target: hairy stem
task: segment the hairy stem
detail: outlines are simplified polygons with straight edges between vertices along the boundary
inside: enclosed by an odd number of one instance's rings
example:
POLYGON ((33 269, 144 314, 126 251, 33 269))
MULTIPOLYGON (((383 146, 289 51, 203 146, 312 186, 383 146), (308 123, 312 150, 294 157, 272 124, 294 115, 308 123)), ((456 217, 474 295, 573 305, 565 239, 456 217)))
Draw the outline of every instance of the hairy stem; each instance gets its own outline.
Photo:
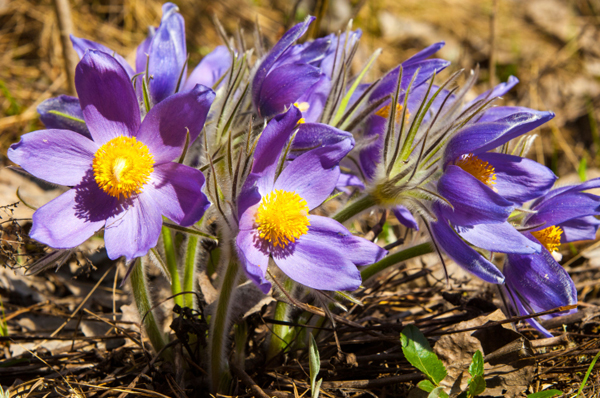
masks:
MULTIPOLYGON (((290 338, 292 335, 289 325, 273 324, 271 332, 271 336, 267 355, 267 359, 273 358, 282 351, 286 350, 290 342, 290 338)), ((286 321, 287 315, 289 311, 289 303, 282 301, 278 301, 275 308, 274 319, 278 321, 286 321)), ((285 280, 283 288, 287 291, 288 294, 291 294, 294 287, 294 282, 289 278, 285 280)))
MULTIPOLYGON (((198 237, 193 235, 188 237, 188 241, 184 267, 183 287, 183 291, 195 291, 195 276, 196 274, 195 269, 196 255, 198 243, 198 237)), ((193 294, 184 294, 184 305, 189 308, 194 309, 195 300, 193 294)))
POLYGON ((179 270, 178 270, 176 253, 174 245, 172 231, 168 228, 164 226, 162 228, 162 232, 167 268, 171 276, 171 290, 173 295, 177 295, 174 299, 175 303, 182 307, 184 306, 183 296, 178 294, 182 292, 181 280, 179 274, 179 270))
POLYGON ((400 262, 416 257, 433 252, 434 248, 431 243, 427 242, 427 243, 420 244, 395 253, 387 256, 378 262, 364 268, 361 272, 362 279, 365 281, 377 273, 400 262))
POLYGON ((341 223, 346 221, 365 210, 375 205, 376 203, 374 199, 369 194, 359 199, 350 203, 343 208, 335 214, 332 218, 337 221, 341 223))

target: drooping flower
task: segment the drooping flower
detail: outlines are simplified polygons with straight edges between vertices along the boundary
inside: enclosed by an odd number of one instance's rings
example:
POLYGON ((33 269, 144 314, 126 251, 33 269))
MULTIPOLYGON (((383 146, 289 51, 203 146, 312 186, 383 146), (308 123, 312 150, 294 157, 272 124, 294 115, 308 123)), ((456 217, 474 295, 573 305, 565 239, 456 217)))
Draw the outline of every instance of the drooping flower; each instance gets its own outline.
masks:
POLYGON ((151 109, 142 122, 136 95, 127 72, 114 57, 98 50, 88 50, 76 69, 76 86, 82 111, 82 116, 89 131, 89 138, 76 131, 54 129, 37 131, 23 135, 19 143, 11 145, 7 157, 32 175, 55 184, 68 186, 72 188, 34 212, 31 237, 54 248, 62 249, 75 247, 103 228, 108 255, 112 260, 124 256, 129 260, 143 255, 157 243, 164 216, 182 225, 190 225, 199 220, 210 203, 202 191, 205 180, 200 171, 171 161, 182 155, 187 133, 192 141, 199 135, 214 97, 212 90, 199 85, 187 92, 173 95, 151 109))
MULTIPOLYGON (((508 254, 503 271, 506 278, 505 290, 513 307, 522 315, 545 311, 564 306, 577 304, 577 291, 571 278, 562 266, 557 262, 552 253, 558 250, 560 244, 581 240, 595 239, 600 222, 595 216, 600 215, 600 197, 584 191, 600 187, 600 179, 594 179, 578 185, 562 187, 554 190, 533 202, 531 207, 532 213, 528 214, 523 221, 524 235, 533 241, 539 242, 543 247, 542 252, 528 255, 508 254)), ((528 318, 529 323, 547 337, 552 336, 536 318, 528 318)), ((566 314, 562 312, 539 317, 543 320, 566 314)), ((573 309, 569 313, 577 311, 573 309)))
POLYGON ((264 130, 257 145, 254 157, 254 163, 238 202, 239 231, 236 242, 240 259, 248 276, 266 293, 271 287, 265 276, 270 259, 290 278, 311 288, 323 290, 354 290, 360 285, 361 279, 357 266, 370 264, 379 260, 386 252, 374 243, 352 235, 343 225, 329 218, 308 214, 311 210, 317 207, 332 193, 339 178, 339 160, 353 148, 354 140, 342 140, 332 145, 326 145, 307 151, 290 162, 280 171, 282 152, 297 127, 302 114, 295 106, 283 114, 275 117, 264 130))
MULTIPOLYGON (((150 27, 148 37, 137 47, 135 69, 131 67, 123 57, 102 44, 86 39, 71 36, 72 45, 81 59, 90 50, 102 51, 112 56, 123 67, 130 79, 134 79, 138 100, 142 112, 145 113, 142 85, 142 79, 147 78, 150 106, 157 104, 172 94, 192 90, 198 83, 211 88, 220 79, 231 66, 231 55, 225 46, 219 46, 212 52, 206 55, 187 78, 187 56, 184 21, 177 6, 172 3, 165 3, 162 7, 163 15, 158 28, 150 27), (149 75, 145 76, 146 68, 149 75)), ((87 128, 82 121, 81 108, 77 98, 63 95, 43 102, 37 107, 40 118, 47 128, 69 129, 75 131, 81 131, 89 135, 87 128)))

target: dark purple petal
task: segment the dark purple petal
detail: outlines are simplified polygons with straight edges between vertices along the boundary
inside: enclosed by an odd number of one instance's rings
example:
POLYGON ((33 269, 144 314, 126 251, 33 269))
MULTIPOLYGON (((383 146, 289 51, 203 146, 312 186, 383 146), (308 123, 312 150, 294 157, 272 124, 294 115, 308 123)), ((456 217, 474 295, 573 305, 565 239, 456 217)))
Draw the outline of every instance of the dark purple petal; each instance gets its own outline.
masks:
POLYGON ((563 230, 563 234, 561 237, 561 243, 583 240, 594 240, 596 237, 596 233, 600 225, 600 221, 593 216, 584 217, 573 219, 558 225, 563 230))
POLYGON ((520 81, 514 76, 510 76, 507 81, 499 84, 492 89, 487 91, 483 93, 477 97, 466 106, 468 106, 482 100, 488 100, 496 97, 500 97, 504 95, 514 87, 520 81))
POLYGON ((147 145, 154 157, 154 161, 158 164, 170 161, 180 156, 184 148, 187 131, 190 135, 190 144, 196 139, 202 130, 210 107, 215 97, 215 93, 210 89, 198 84, 193 90, 173 95, 153 107, 148 113, 144 119, 137 135, 137 139, 147 145))
POLYGON ((561 224, 573 219, 600 214, 600 197, 589 193, 581 192, 571 190, 546 200, 546 201, 532 208, 538 212, 532 215, 526 220, 526 224, 531 226, 544 224, 537 229, 542 229, 554 225, 561 224))
POLYGON ((144 191, 153 198, 160 210, 161 214, 183 226, 189 226, 199 221, 210 204, 207 197, 202 191, 205 181, 203 174, 198 170, 184 165, 173 162, 169 162, 155 167, 151 183, 144 187, 144 191))
POLYGON ((514 208, 513 203, 508 201, 496 193, 489 187, 459 167, 450 164, 438 182, 438 192, 447 200, 451 203, 454 209, 444 209, 445 216, 455 225, 466 225, 502 223, 507 219, 514 208))
POLYGON ((263 82, 273 66, 292 44, 298 40, 306 31, 308 27, 316 18, 311 16, 301 23, 297 24, 285 33, 279 41, 275 45, 263 60, 257 70, 253 79, 252 86, 252 97, 254 105, 258 108, 260 94, 262 89, 263 82))
POLYGON ((496 183, 493 187, 501 196, 508 200, 518 204, 524 203, 541 196, 548 192, 552 187, 557 178, 550 169, 532 160, 515 156, 505 154, 488 152, 477 155, 480 159, 489 163, 494 166, 496 177, 496 183))
POLYGON ((322 75, 318 68, 305 64, 294 64, 272 70, 264 80, 257 103, 260 116, 267 117, 278 114, 293 105, 294 102, 321 79, 322 75))
POLYGON ((540 206, 547 201, 565 193, 584 191, 597 188, 600 188, 600 178, 595 178, 580 184, 563 186, 552 190, 542 197, 533 202, 532 209, 536 209, 540 206))
POLYGON ((340 60, 344 54, 344 49, 346 54, 350 53, 355 44, 362 36, 362 31, 358 29, 355 31, 351 31, 347 40, 346 37, 346 33, 342 33, 339 37, 335 34, 331 34, 328 36, 330 39, 330 44, 323 59, 320 63, 320 67, 322 72, 331 79, 333 76, 334 68, 340 68, 340 60))
MULTIPOLYGON (((534 312, 525 308, 523 303, 519 297, 516 292, 511 291, 505 284, 501 288, 511 300, 509 305, 516 310, 516 314, 521 316, 525 316, 529 315, 534 312)), ((540 332, 543 336, 547 338, 554 337, 546 328, 542 326, 540 322, 535 318, 527 318, 526 321, 534 328, 540 332)))
POLYGON ((333 145, 347 139, 354 145, 354 139, 351 133, 343 131, 331 126, 319 123, 304 123, 298 125, 298 131, 294 138, 291 154, 293 158, 295 152, 305 151, 323 146, 333 145))
POLYGON ((353 143, 349 140, 344 140, 336 144, 311 150, 301 155, 289 164, 282 172, 275 183, 274 188, 297 193, 301 197, 306 200, 308 206, 311 210, 321 204, 334 190, 340 174, 338 163, 353 147, 353 143))
POLYGON ((131 82, 122 66, 112 57, 100 51, 89 50, 78 65, 76 71, 75 82, 86 124, 94 140, 98 145, 102 145, 112 139, 119 136, 135 136, 140 125, 140 114, 138 102, 131 82))
POLYGON ((70 186, 74 186, 80 183, 92 166, 94 155, 98 147, 94 142, 78 133, 67 130, 40 130, 23 135, 18 143, 11 145, 8 151, 8 158, 36 177, 55 184, 70 186))
POLYGON ((256 230, 251 230, 247 231, 239 231, 236 241, 238 256, 245 271, 247 276, 267 295, 271 287, 271 283, 265 278, 267 269, 269 262, 269 253, 264 247, 259 238, 256 230))
POLYGON ((72 97, 64 95, 48 99, 42 102, 36 109, 40 115, 40 119, 48 129, 53 129, 72 130, 91 139, 91 136, 85 122, 78 98, 72 97), (73 119, 79 119, 79 121, 73 119))
POLYGON ((543 247, 539 244, 529 239, 519 232, 508 222, 496 224, 480 224, 472 226, 457 226, 456 229, 461 237, 473 245, 486 250, 494 252, 526 254, 539 253, 543 247))
POLYGON ((109 48, 103 45, 86 39, 78 38, 72 35, 69 36, 71 40, 74 48, 78 55, 82 60, 87 50, 96 50, 101 51, 109 55, 115 59, 125 70, 127 74, 130 78, 135 74, 132 67, 129 64, 121 55, 117 54, 109 48))
POLYGON ((445 41, 440 41, 442 42, 435 43, 425 48, 406 60, 401 64, 405 65, 410 65, 428 58, 434 54, 438 51, 445 45, 445 41))
POLYGON ((464 154, 474 153, 476 155, 486 152, 499 146, 509 141, 538 127, 554 117, 554 113, 530 110, 527 112, 520 112, 493 122, 476 123, 468 125, 452 137, 448 143, 444 155, 444 165, 448 164, 464 154))
MULTIPOLYGON (((564 306, 577 304, 577 291, 571 278, 561 265, 557 263, 547 250, 543 249, 542 253, 527 255, 509 254, 503 270, 506 278, 507 287, 519 298, 524 307, 528 309, 528 313, 535 312, 541 312, 564 306)), ((554 314, 550 316, 543 316, 543 320, 558 315, 554 314)), ((577 311, 571 309, 571 313, 577 311)))
POLYGON ((104 236, 107 253, 110 259, 115 260, 125 255, 127 261, 143 256, 152 248, 156 246, 160 234, 162 223, 162 218, 160 209, 152 197, 144 191, 135 198, 131 199, 123 211, 107 219, 106 223, 104 236))
POLYGON ((534 111, 529 108, 524 107, 508 106, 494 106, 484 111, 482 115, 478 117, 476 117, 477 123, 492 122, 500 120, 516 114, 523 113, 530 113, 534 111))
POLYGON ((178 7, 172 3, 165 3, 162 8, 163 14, 160 25, 156 31, 149 49, 149 72, 151 76, 149 87, 150 95, 154 104, 158 103, 176 92, 178 87, 179 77, 185 78, 185 71, 187 58, 187 54, 185 42, 185 30, 183 17, 179 13, 178 7))
POLYGON ((136 73, 141 73, 146 71, 146 67, 148 60, 148 56, 150 52, 150 47, 153 38, 155 34, 156 30, 152 25, 148 30, 148 34, 145 40, 137 47, 136 52, 136 73))
POLYGON ((402 206, 395 206, 392 210, 395 216, 400 223, 408 228, 414 229, 418 231, 419 227, 418 223, 410 211, 406 207, 402 206))
POLYGON ((192 72, 186 82, 183 89, 185 91, 192 89, 197 83, 212 88, 216 83, 229 69, 232 63, 232 58, 230 53, 226 46, 221 46, 216 47, 213 51, 204 57, 192 72))
POLYGON ((308 123, 317 122, 320 118, 326 102, 331 90, 331 80, 325 74, 321 74, 320 79, 311 87, 302 94, 296 101, 298 104, 307 103, 309 107, 303 114, 303 116, 308 123))
POLYGON ((309 226, 309 232, 301 237, 294 243, 289 245, 286 250, 274 251, 272 255, 275 262, 286 275, 295 281, 311 288, 321 290, 355 290, 361 285, 361 276, 355 264, 341 252, 335 248, 338 243, 337 233, 333 231, 322 230, 313 234, 309 226))
POLYGON ((80 215, 81 210, 80 205, 77 200, 78 196, 76 189, 71 189, 38 209, 33 216, 33 224, 30 233, 30 237, 53 248, 62 249, 73 248, 83 243, 97 231, 103 227, 105 223, 105 219, 100 219, 90 220, 80 215))
POLYGON ((387 122, 385 118, 377 115, 371 115, 365 123, 364 137, 371 140, 369 144, 360 150, 359 155, 360 166, 366 178, 370 180, 374 177, 377 169, 377 165, 382 162, 382 157, 381 152, 383 147, 385 127, 387 122))
POLYGON ((500 284, 504 282, 504 277, 496 266, 464 242, 440 215, 439 221, 431 223, 431 227, 432 237, 443 251, 460 266, 469 272, 489 283, 500 284))

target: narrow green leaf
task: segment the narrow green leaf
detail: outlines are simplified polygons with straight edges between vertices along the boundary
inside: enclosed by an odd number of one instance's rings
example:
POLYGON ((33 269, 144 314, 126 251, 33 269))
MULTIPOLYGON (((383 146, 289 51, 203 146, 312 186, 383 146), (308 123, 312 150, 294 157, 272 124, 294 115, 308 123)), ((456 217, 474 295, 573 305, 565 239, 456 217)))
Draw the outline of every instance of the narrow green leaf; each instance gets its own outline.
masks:
POLYGON ((428 392, 432 392, 436 387, 430 380, 421 380, 417 385, 417 387, 424 391, 428 392))
POLYGON ((483 377, 483 376, 476 374, 469 382, 468 389, 468 393, 469 397, 475 397, 484 392, 486 388, 486 383, 483 377))
POLYGON ((579 397, 582 391, 585 386, 593 368, 594 368, 596 362, 600 356, 600 352, 598 352, 593 359, 586 373, 575 398, 579 397))
POLYGON ((77 122, 84 124, 85 124, 85 121, 81 119, 76 117, 59 111, 53 110, 49 110, 48 113, 52 114, 77 122))
POLYGON ((322 377, 321 379, 320 379, 316 382, 315 387, 312 391, 311 398, 318 398, 320 394, 320 387, 323 381, 322 377))
MULTIPOLYGON (((320 357, 315 339, 311 333, 309 333, 310 338, 309 343, 309 367, 311 383, 311 397, 314 398, 318 397, 319 391, 317 387, 316 380, 318 374, 320 370, 320 357)), ((318 384, 320 385, 320 381, 318 384)))
POLYGON ((587 180, 587 159, 584 157, 583 157, 580 162, 577 170, 581 181, 584 182, 587 180))
POLYGON ((535 393, 534 393, 527 395, 527 398, 552 398, 558 396, 562 396, 563 394, 564 393, 560 391, 555 389, 549 389, 551 390, 546 390, 535 393))
POLYGON ((469 368, 469 372, 472 377, 475 377, 476 375, 483 376, 484 372, 484 363, 483 356, 481 352, 482 351, 477 350, 473 356, 471 364, 469 368))
POLYGON ((432 350, 425 336, 420 332, 418 328, 413 325, 408 325, 401 333, 402 350, 407 360, 414 366, 421 371, 437 386, 446 377, 447 373, 443 364, 432 350))

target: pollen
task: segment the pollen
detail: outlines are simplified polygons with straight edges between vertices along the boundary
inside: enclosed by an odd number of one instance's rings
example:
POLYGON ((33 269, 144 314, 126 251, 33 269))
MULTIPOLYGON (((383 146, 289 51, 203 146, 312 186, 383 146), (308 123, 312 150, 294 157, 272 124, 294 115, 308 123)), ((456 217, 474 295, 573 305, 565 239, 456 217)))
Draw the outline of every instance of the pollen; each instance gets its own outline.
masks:
POLYGON ((470 154, 464 155, 455 163, 458 166, 468 173, 472 175, 480 181, 488 186, 492 187, 496 182, 495 168, 487 162, 480 159, 476 156, 471 153, 470 154))
POLYGON ((563 231, 560 227, 554 226, 549 227, 538 231, 531 232, 531 233, 550 253, 557 251, 560 244, 563 231))
MULTIPOLYGON (((390 115, 391 109, 391 104, 389 104, 381 108, 376 112, 375 111, 375 115, 388 119, 390 115)), ((396 108, 395 121, 396 124, 399 124, 401 120, 403 106, 400 104, 396 104, 396 108)), ((405 121, 408 121, 410 115, 407 108, 406 116, 405 117, 405 121)))
POLYGON ((296 107, 302 112, 304 113, 305 112, 310 108, 310 104, 307 102, 299 102, 301 103, 295 102, 294 105, 296 107))
POLYGON ((307 233, 310 222, 308 218, 308 213, 309 209, 305 200, 296 193, 282 190, 276 190, 263 197, 256 214, 255 222, 259 233, 259 237, 276 247, 284 248, 289 244, 295 242, 298 238, 307 233))
POLYGON ((93 161, 93 168, 95 180, 99 187, 111 196, 128 198, 133 194, 141 193, 143 186, 149 182, 150 176, 153 171, 154 162, 153 157, 146 146, 132 137, 119 136, 109 141, 103 145, 96 151, 93 161))

